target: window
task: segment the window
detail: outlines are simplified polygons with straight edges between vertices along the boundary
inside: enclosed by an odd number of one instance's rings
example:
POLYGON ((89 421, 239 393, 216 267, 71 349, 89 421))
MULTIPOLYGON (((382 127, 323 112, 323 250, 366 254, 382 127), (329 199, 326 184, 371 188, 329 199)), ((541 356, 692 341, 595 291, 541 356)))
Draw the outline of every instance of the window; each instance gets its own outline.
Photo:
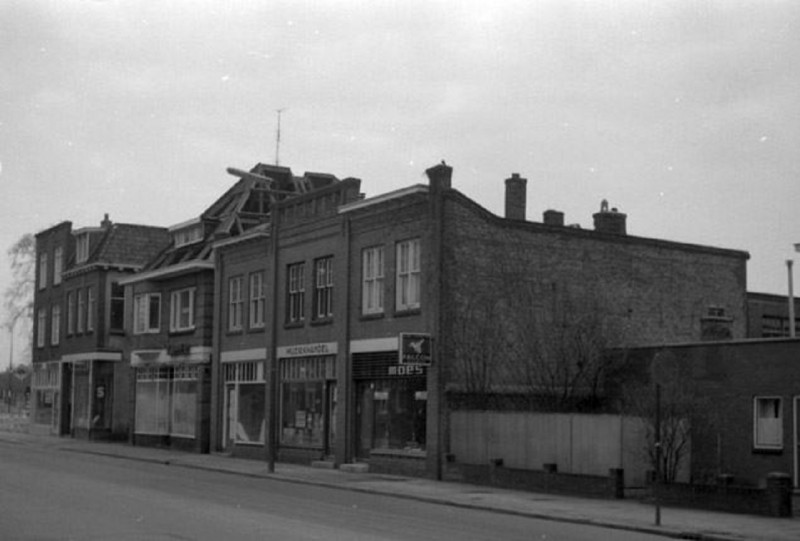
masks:
POLYGON ((89 233, 83 233, 77 237, 76 242, 76 263, 80 264, 88 260, 89 252, 89 233))
POLYGON ((243 305, 242 282, 242 277, 234 277, 229 280, 228 303, 228 330, 242 330, 243 305))
POLYGON ((47 286, 48 260, 48 253, 41 253, 39 257, 39 289, 45 289, 47 286))
POLYGON ((80 288, 77 292, 77 333, 83 333, 85 329, 86 307, 85 290, 80 288))
POLYGON ((304 295, 305 291, 304 284, 304 263, 299 263, 288 266, 288 306, 287 321, 291 323, 296 322, 300 322, 304 320, 304 295))
POLYGON ((67 311, 66 315, 67 335, 71 335, 75 333, 75 293, 71 291, 67 293, 67 311))
POLYGON ((324 319, 332 317, 333 313, 333 309, 332 305, 333 299, 333 257, 327 257, 315 260, 315 283, 314 306, 314 315, 315 319, 324 319))
POLYGON ((45 340, 47 312, 45 308, 39 308, 37 315, 37 347, 41 348, 45 346, 45 340))
POLYGON ((769 449, 778 450, 783 448, 783 435, 782 422, 783 418, 782 401, 781 397, 756 397, 754 400, 754 447, 757 449, 769 449))
POLYGON ((123 286, 116 282, 111 282, 110 301, 110 320, 109 324, 110 330, 119 332, 124 330, 124 313, 125 309, 124 288, 123 286))
POLYGON ((406 310, 420 308, 420 239, 414 239, 397 243, 397 275, 396 310, 406 310))
POLYGON ((250 297, 249 320, 249 324, 251 328, 260 328, 265 326, 265 307, 264 276, 263 272, 250 274, 250 282, 249 293, 250 297))
POLYGON ((364 250, 362 256, 363 263, 362 276, 362 313, 367 314, 383 313, 384 250, 383 247, 373 247, 364 250))
POLYGON ((52 307, 51 318, 51 345, 59 345, 60 333, 61 305, 55 305, 52 307))
POLYGON ((225 384, 227 389, 226 398, 226 440, 238 443, 265 443, 265 403, 263 363, 255 361, 223 364, 225 384))
POLYGON ((95 315, 97 308, 97 306, 94 287, 87 287, 87 308, 86 331, 89 332, 93 332, 95 323, 95 315))
POLYGON ((170 331, 177 331, 190 330, 194 329, 194 306, 195 288, 189 288, 172 292, 171 297, 171 308, 170 331))
POLYGON ((192 438, 196 435, 198 381, 201 369, 197 366, 180 365, 173 367, 147 367, 136 369, 135 433, 146 434, 169 435, 192 438))
POLYGON ((160 331, 161 295, 158 293, 137 294, 134 299, 134 334, 156 333, 160 331))
POLYGON ((59 246, 55 248, 54 253, 54 258, 53 265, 54 269, 53 284, 56 285, 60 284, 62 280, 63 262, 63 248, 59 246))
POLYGON ((174 232, 173 236, 175 247, 179 247, 201 241, 203 237, 202 234, 202 226, 198 224, 189 228, 182 229, 174 232))

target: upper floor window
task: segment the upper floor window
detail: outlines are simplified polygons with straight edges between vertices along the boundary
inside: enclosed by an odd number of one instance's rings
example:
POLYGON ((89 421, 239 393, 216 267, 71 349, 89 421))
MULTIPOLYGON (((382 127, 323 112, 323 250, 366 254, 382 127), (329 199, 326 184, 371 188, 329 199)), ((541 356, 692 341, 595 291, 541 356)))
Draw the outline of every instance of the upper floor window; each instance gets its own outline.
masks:
POLYGON ((364 249, 362 256, 362 313, 367 314, 383 313, 384 268, 384 248, 381 246, 364 249))
POLYGON ((779 450, 783 448, 783 406, 781 397, 755 397, 754 402, 754 447, 757 449, 766 449, 779 450))
POLYGON ((45 251, 39 254, 39 289, 43 289, 47 287, 48 271, 48 255, 45 251))
POLYGON ((173 238, 175 247, 183 246, 203 240, 202 228, 202 224, 195 224, 195 225, 174 231, 173 234, 173 238))
POLYGON ((170 331, 181 331, 194 329, 195 325, 194 311, 195 295, 196 288, 187 288, 171 292, 170 306, 171 310, 170 323, 170 331))
POLYGON ((288 295, 287 318, 288 323, 304 321, 304 298, 305 292, 304 281, 305 263, 289 264, 288 271, 288 295))
POLYGON ((46 326, 47 314, 47 310, 44 308, 40 308, 37 313, 36 346, 40 348, 45 347, 46 326))
POLYGON ((145 293, 136 295, 134 299, 134 334, 156 333, 160 332, 161 298, 160 293, 145 293))
POLYGON ((250 275, 249 292, 249 326, 252 328, 262 328, 265 324, 265 303, 264 276, 264 272, 258 272, 250 275))
POLYGON ((79 289, 77 292, 77 333, 83 333, 85 329, 86 311, 86 304, 85 289, 79 289))
POLYGON ((420 307, 420 239, 413 239, 397 243, 397 259, 396 310, 402 310, 416 309, 420 307))
POLYGON ((75 292, 71 291, 67 293, 66 314, 66 332, 68 336, 75 333, 75 292))
POLYGON ((315 272, 314 313, 315 319, 323 319, 332 317, 333 313, 333 257, 325 257, 314 261, 315 272))
POLYGON ((88 233, 84 233, 77 236, 76 241, 76 263, 80 264, 88 260, 89 254, 90 239, 88 233))
POLYGON ((243 306, 242 277, 238 277, 234 277, 229 280, 228 299, 228 330, 242 330, 243 306))
POLYGON ((93 286, 89 286, 86 291, 87 291, 87 304, 86 327, 86 332, 94 332, 97 305, 95 293, 95 289, 93 286))
POLYGON ((60 284, 62 280, 63 264, 63 248, 59 246, 55 248, 54 252, 53 271, 53 284, 56 285, 60 284))
POLYGON ((61 305, 55 305, 52 307, 51 318, 51 345, 58 345, 60 340, 60 332, 61 310, 61 305))
POLYGON ((112 282, 110 287, 109 328, 112 331, 124 331, 124 313, 125 309, 124 286, 122 286, 116 282, 112 282))

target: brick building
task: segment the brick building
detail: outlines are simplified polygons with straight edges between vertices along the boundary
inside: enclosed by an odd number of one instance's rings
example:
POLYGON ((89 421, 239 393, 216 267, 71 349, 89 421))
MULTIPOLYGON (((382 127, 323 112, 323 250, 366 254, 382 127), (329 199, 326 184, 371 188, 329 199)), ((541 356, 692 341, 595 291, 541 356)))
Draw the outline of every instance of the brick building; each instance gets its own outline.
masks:
MULTIPOLYGON (((767 338, 790 337, 789 320, 789 302, 787 296, 752 292, 748 292, 747 296, 748 310, 748 337, 755 338, 767 338)), ((795 327, 796 336, 800 336, 800 299, 794 298, 795 327)))
POLYGON ((123 360, 126 343, 123 314, 123 296, 119 281, 141 270, 163 247, 167 239, 166 229, 140 225, 111 223, 107 215, 99 226, 73 230, 71 222, 64 222, 36 234, 36 287, 34 297, 34 330, 32 387, 33 401, 32 430, 96 439, 125 438, 129 430, 128 399, 128 366, 123 360))

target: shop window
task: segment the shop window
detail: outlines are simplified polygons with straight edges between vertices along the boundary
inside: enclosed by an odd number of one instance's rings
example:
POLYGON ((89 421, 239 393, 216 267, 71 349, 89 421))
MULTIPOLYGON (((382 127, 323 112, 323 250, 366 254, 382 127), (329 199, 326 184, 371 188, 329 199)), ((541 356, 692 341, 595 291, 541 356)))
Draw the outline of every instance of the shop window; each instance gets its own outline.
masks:
POLYGON ((366 248, 362 254, 362 314, 379 314, 383 312, 384 267, 384 250, 382 246, 366 248))
POLYGON ((359 388, 360 411, 358 423, 361 452, 368 454, 369 450, 400 451, 424 451, 426 447, 426 419, 427 397, 425 378, 397 378, 360 383, 359 388))
POLYGON ((72 422, 74 427, 86 429, 90 428, 90 378, 89 362, 80 362, 74 364, 73 375, 73 406, 72 411, 73 417, 72 422))
POLYGON ((135 430, 138 434, 168 435, 193 438, 196 434, 198 381, 200 368, 192 365, 179 365, 175 367, 155 367, 139 368, 136 375, 135 430))
POLYGON ((396 310, 405 310, 418 309, 420 305, 420 239, 414 239, 412 240, 404 241, 397 244, 397 259, 396 310))
POLYGON ((754 446, 757 449, 770 450, 779 450, 783 448, 783 406, 781 397, 756 397, 754 400, 754 446))
POLYGON ((321 447, 323 445, 324 429, 323 417, 324 413, 323 408, 324 401, 322 381, 299 381, 295 382, 283 382, 282 387, 282 409, 281 444, 289 446, 321 447))
POLYGON ((263 372, 263 363, 258 361, 249 361, 238 363, 225 363, 224 368, 224 374, 227 390, 226 396, 227 404, 227 440, 245 444, 263 444, 265 440, 265 392, 263 372))
POLYGON ((185 437, 194 437, 196 432, 197 391, 198 387, 197 376, 197 367, 188 366, 175 367, 172 389, 171 418, 171 425, 170 434, 185 437))

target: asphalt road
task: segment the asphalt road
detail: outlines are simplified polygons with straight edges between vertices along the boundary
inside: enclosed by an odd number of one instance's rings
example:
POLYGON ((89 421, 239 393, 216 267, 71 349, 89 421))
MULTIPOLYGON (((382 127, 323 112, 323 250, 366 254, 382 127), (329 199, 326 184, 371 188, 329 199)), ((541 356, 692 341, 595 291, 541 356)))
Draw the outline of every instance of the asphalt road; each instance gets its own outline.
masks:
POLYGON ((342 490, 298 484, 89 455, 0 441, 0 540, 172 540, 451 540, 633 540, 664 539, 656 536, 465 509, 342 490))

